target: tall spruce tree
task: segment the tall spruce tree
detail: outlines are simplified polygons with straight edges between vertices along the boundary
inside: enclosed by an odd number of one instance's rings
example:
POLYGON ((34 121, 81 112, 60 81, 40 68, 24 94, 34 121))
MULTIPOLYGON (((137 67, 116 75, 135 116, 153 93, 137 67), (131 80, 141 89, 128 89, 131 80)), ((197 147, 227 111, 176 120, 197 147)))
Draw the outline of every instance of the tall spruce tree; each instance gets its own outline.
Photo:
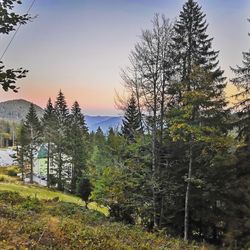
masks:
POLYGON ((82 176, 82 172, 84 169, 85 164, 86 160, 86 144, 85 140, 88 132, 88 129, 86 125, 84 115, 83 115, 80 107, 77 101, 75 101, 71 109, 70 120, 69 143, 69 154, 71 158, 72 167, 71 188, 70 188, 72 193, 76 193, 77 184, 82 176))
POLYGON ((134 98, 133 94, 129 100, 127 108, 126 108, 124 117, 122 121, 122 126, 121 130, 123 135, 130 141, 135 141, 136 135, 137 135, 143 131, 142 125, 141 116, 138 110, 138 105, 137 107, 135 96, 134 98))
POLYGON ((243 52, 243 57, 242 66, 236 66, 235 68, 231 68, 235 76, 231 81, 237 87, 239 91, 234 97, 238 98, 238 102, 235 106, 236 113, 234 115, 235 120, 234 126, 238 128, 238 139, 245 143, 242 145, 238 146, 235 155, 237 160, 235 164, 235 169, 233 173, 232 178, 230 181, 230 194, 229 204, 231 201, 230 207, 230 211, 227 223, 228 223, 228 230, 226 240, 231 247, 235 246, 239 249, 248 249, 250 246, 250 239, 249 235, 250 225, 250 175, 249 161, 250 141, 250 100, 249 96, 250 92, 250 50, 247 52, 243 52))
POLYGON ((49 98, 46 108, 44 111, 44 114, 42 119, 43 135, 43 140, 47 145, 47 185, 49 188, 50 184, 50 170, 52 154, 53 141, 55 138, 56 122, 55 111, 53 105, 51 101, 51 98, 49 98))
POLYGON ((34 104, 31 103, 29 110, 24 123, 25 128, 27 135, 28 143, 27 148, 27 152, 26 152, 28 156, 30 168, 30 182, 33 183, 33 175, 34 159, 34 155, 38 148, 38 145, 41 139, 41 125, 35 109, 34 104))
POLYGON ((192 0, 188 0, 184 5, 182 10, 176 23, 174 27, 175 33, 173 40, 173 49, 175 53, 176 57, 177 64, 177 68, 180 74, 182 83, 186 83, 186 88, 189 89, 190 88, 188 80, 192 67, 196 65, 203 67, 213 73, 213 78, 217 80, 223 80, 223 72, 218 66, 218 51, 214 51, 212 48, 212 42, 213 38, 209 38, 207 31, 208 25, 205 18, 207 16, 202 12, 201 8, 196 1, 192 0))
MULTIPOLYGON (((194 166, 196 166, 199 154, 206 143, 199 143, 197 147, 197 140, 201 142, 205 137, 208 142, 208 136, 202 135, 201 130, 206 131, 210 126, 212 130, 217 130, 218 137, 222 133, 225 113, 223 109, 226 104, 224 97, 224 89, 225 85, 224 81, 223 72, 218 66, 218 51, 212 50, 212 39, 207 34, 207 26, 205 15, 196 1, 192 0, 188 0, 184 5, 178 20, 175 25, 175 36, 173 39, 173 48, 175 55, 177 72, 180 76, 179 84, 173 84, 172 92, 175 100, 174 109, 181 111, 177 120, 182 117, 181 112, 187 113, 184 117, 188 117, 188 121, 186 121, 181 133, 185 133, 184 131, 189 127, 189 138, 187 139, 186 150, 187 154, 182 156, 187 168, 187 179, 185 195, 184 232, 184 238, 186 241, 191 234, 189 231, 189 222, 191 218, 190 211, 192 206, 190 204, 192 193, 192 179, 199 169, 194 170, 194 166)), ((180 124, 175 126, 180 128, 180 124)), ((213 132, 209 134, 213 137, 213 132)))
MULTIPOLYGON (((243 57, 242 66, 238 66, 234 68, 231 68, 235 76, 232 80, 231 78, 232 83, 238 88, 239 92, 235 96, 237 99, 239 96, 240 100, 235 107, 237 112, 238 118, 239 118, 236 123, 237 126, 239 130, 239 137, 245 140, 250 146, 250 100, 249 96, 250 90, 250 50, 247 52, 243 52, 243 57)), ((248 21, 250 22, 250 18, 248 21)))
POLYGON ((55 137, 54 144, 53 171, 55 174, 55 178, 57 183, 57 187, 59 190, 63 190, 65 185, 66 176, 68 175, 66 167, 67 159, 67 148, 68 142, 67 137, 67 133, 69 125, 69 112, 65 98, 65 97, 61 90, 60 90, 55 103, 55 114, 56 124, 55 137))

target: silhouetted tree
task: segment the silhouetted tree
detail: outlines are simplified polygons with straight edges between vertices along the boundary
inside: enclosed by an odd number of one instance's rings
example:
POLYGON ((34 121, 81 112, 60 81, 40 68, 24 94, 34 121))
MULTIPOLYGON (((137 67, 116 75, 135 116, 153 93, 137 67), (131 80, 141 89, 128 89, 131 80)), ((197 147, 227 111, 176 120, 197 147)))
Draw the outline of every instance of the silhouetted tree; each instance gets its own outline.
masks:
MULTIPOLYGON (((12 11, 13 7, 14 9, 15 4, 19 4, 23 3, 19 0, 4 0, 0 2, 0 34, 8 35, 10 32, 15 30, 17 26, 24 24, 25 24, 32 18, 28 15, 20 15, 12 11)), ((15 92, 17 92, 18 88, 16 86, 16 81, 26 76, 27 70, 23 70, 22 68, 16 69, 5 69, 5 68, 2 62, 0 60, 0 84, 2 87, 4 91, 8 91, 10 89, 14 91, 15 92)))

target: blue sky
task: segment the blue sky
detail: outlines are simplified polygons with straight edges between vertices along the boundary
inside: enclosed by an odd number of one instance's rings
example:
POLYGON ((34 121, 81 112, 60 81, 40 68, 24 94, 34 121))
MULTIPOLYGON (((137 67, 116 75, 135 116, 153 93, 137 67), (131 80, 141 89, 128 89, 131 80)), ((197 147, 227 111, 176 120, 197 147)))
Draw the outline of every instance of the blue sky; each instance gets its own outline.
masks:
MULTIPOLYGON (((28 76, 18 84, 21 88, 18 94, 0 92, 0 101, 17 98, 24 98, 44 106, 49 96, 53 98, 57 95, 58 90, 62 88, 70 106, 75 99, 79 101, 85 113, 90 114, 102 114, 115 115, 119 113, 114 107, 114 89, 121 91, 120 69, 128 64, 128 56, 134 45, 138 40, 142 29, 151 27, 151 20, 155 13, 162 13, 171 19, 176 18, 185 1, 180 0, 55 0, 37 0, 32 10, 32 15, 39 15, 36 19, 21 28, 16 38, 4 58, 4 63, 10 67, 17 67, 21 66, 30 70, 28 76)), ((207 15, 210 36, 215 38, 213 44, 215 49, 220 50, 220 60, 222 68, 225 69, 225 76, 231 77, 229 66, 241 63, 241 52, 250 48, 247 34, 250 30, 250 24, 246 21, 250 14, 250 0, 200 0, 203 10, 207 15)), ((16 10, 24 14, 32 0, 24 0, 23 5, 16 10)), ((0 54, 11 37, 2 36, 0 44, 0 54)), ((230 87, 228 93, 232 92, 230 87)))

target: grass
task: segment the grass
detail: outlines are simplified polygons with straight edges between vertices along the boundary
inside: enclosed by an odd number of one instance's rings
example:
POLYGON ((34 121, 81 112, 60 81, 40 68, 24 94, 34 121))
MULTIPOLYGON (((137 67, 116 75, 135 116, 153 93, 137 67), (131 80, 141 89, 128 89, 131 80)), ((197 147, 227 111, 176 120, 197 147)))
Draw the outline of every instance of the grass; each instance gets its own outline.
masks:
POLYGON ((95 203, 90 203, 88 211, 85 207, 84 204, 78 197, 35 185, 25 185, 20 182, 14 177, 7 176, 9 168, 4 170, 0 168, 0 175, 4 177, 4 180, 0 181, 0 249, 82 249, 105 250, 150 250, 154 249, 165 250, 201 250, 207 250, 211 248, 193 243, 187 243, 179 239, 169 237, 162 233, 152 233, 146 232, 139 227, 129 225, 125 225, 121 223, 111 222, 107 216, 108 212, 107 208, 99 206, 95 203))
POLYGON ((168 237, 160 233, 153 233, 145 232, 140 227, 124 225, 120 223, 110 222, 108 218, 101 213, 92 210, 88 210, 83 207, 73 203, 51 200, 40 200, 37 198, 25 197, 16 192, 0 191, 0 249, 63 249, 67 250, 72 249, 113 250, 158 250, 200 250, 198 249, 208 250, 207 246, 201 246, 191 243, 189 244, 181 240, 168 237))
MULTIPOLYGON (((41 187, 36 185, 29 185, 25 184, 4 182, 0 182, 0 191, 8 191, 17 192, 21 194, 21 196, 26 197, 35 197, 39 199, 53 199, 58 198, 60 201, 72 203, 82 206, 86 205, 85 204, 80 198, 75 196, 56 191, 51 190, 45 187, 41 187)), ((99 206, 94 202, 92 202, 88 204, 88 208, 91 209, 101 212, 107 216, 108 214, 108 209, 105 207, 99 206)))
MULTIPOLYGON (((15 177, 9 176, 7 175, 10 170, 13 171, 13 170, 18 171, 18 169, 14 166, 12 167, 8 167, 0 168, 0 191, 8 191, 17 192, 21 194, 22 196, 27 197, 36 197, 39 199, 51 199, 58 198, 60 201, 73 203, 81 206, 85 206, 85 204, 79 197, 61 192, 36 185, 27 184, 23 184, 19 181, 19 177, 15 177)), ((91 209, 98 211, 102 213, 107 216, 109 215, 108 207, 100 206, 95 202, 91 202, 88 204, 88 208, 91 209)))

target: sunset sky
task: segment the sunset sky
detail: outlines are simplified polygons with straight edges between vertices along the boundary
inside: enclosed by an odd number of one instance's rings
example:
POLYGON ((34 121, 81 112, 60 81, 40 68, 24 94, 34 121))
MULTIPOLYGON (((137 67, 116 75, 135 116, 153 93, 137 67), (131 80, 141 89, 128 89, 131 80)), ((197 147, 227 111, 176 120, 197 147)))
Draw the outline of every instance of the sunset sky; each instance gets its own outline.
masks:
MULTIPOLYGON (((163 13, 171 19, 177 18, 185 0, 56 0, 37 0, 31 12, 32 15, 39 15, 36 19, 21 28, 13 43, 7 52, 3 60, 6 66, 15 68, 20 66, 29 70, 27 77, 18 83, 20 89, 18 94, 0 92, 0 101, 23 98, 45 107, 48 97, 54 99, 60 88, 64 93, 70 106, 75 99, 79 102, 85 114, 98 115, 116 115, 121 112, 115 109, 114 100, 115 89, 121 91, 121 79, 120 75, 121 69, 128 64, 128 56, 134 45, 138 40, 142 29, 150 28, 154 13, 163 13)), ((220 57, 221 66, 225 71, 225 77, 232 77, 229 67, 241 63, 242 53, 250 48, 250 40, 247 35, 250 30, 250 24, 246 21, 250 16, 250 0, 200 0, 199 3, 203 6, 203 10, 207 15, 210 36, 215 38, 213 44, 215 49, 220 51, 220 57)), ((0 55, 10 40, 10 36, 2 36, 0 43, 0 55)), ((16 10, 24 13, 29 7, 31 0, 23 0, 23 5, 16 10)), ((231 91, 226 91, 229 96, 231 91)))

